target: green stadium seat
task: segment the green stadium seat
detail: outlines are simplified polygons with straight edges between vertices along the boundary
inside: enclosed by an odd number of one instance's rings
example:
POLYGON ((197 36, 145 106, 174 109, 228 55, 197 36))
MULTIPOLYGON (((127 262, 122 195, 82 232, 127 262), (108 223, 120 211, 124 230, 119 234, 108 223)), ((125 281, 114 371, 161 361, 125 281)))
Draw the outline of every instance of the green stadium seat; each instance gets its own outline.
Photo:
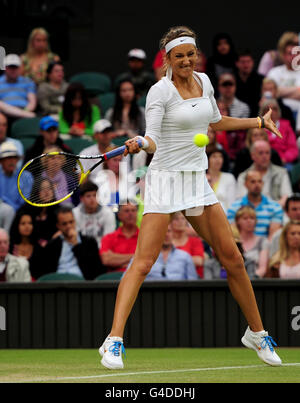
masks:
POLYGON ((37 283, 46 282, 55 282, 66 281, 70 282, 79 281, 84 281, 86 280, 82 277, 70 274, 64 273, 66 274, 55 273, 51 273, 40 277, 37 281, 37 283))
POLYGON ((299 183, 300 179, 300 163, 296 164, 295 164, 290 172, 290 176, 292 187, 296 186, 299 183))
POLYGON ((70 78, 70 83, 78 82, 82 84, 86 89, 90 97, 93 97, 110 92, 112 87, 112 82, 110 77, 106 74, 100 73, 86 72, 84 73, 77 74, 70 78))
POLYGON ((40 133, 40 118, 29 118, 27 119, 20 119, 14 122, 11 129, 11 137, 18 139, 21 139, 25 137, 37 137, 40 133))
POLYGON ((96 281, 119 281, 123 275, 125 273, 121 272, 112 272, 110 273, 106 273, 97 277, 95 280, 96 281))
POLYGON ((107 111, 114 106, 115 102, 115 97, 116 97, 114 92, 110 92, 108 93, 99 95, 98 98, 100 102, 100 106, 102 115, 103 117, 107 111))
POLYGON ((145 107, 146 106, 146 102, 147 96, 145 96, 141 97, 138 101, 138 105, 142 107, 145 107))
POLYGON ((34 143, 36 139, 36 137, 23 137, 25 138, 21 138, 20 140, 24 148, 24 152, 26 152, 34 143))
POLYGON ((74 154, 79 155, 82 150, 91 146, 95 143, 92 137, 88 136, 86 136, 83 138, 78 137, 74 137, 67 135, 61 135, 60 137, 67 146, 69 146, 74 154))

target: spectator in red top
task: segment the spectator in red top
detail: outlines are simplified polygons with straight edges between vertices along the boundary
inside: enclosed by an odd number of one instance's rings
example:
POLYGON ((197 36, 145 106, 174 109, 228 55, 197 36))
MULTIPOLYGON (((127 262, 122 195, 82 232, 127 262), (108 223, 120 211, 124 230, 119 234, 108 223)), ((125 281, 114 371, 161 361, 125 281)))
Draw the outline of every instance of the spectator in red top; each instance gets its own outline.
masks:
POLYGON ((126 204, 120 205, 118 217, 122 225, 121 227, 112 233, 107 235, 102 238, 102 243, 100 251, 100 255, 102 259, 103 264, 108 267, 108 272, 115 271, 119 271, 123 272, 126 270, 127 266, 133 257, 136 249, 139 231, 137 224, 137 216, 138 208, 137 206, 128 202, 126 204))
POLYGON ((295 132, 293 130, 289 121, 281 118, 281 112, 280 108, 276 99, 269 99, 264 102, 261 106, 260 112, 262 113, 272 108, 272 119, 275 123, 282 134, 283 139, 275 138, 274 137, 271 132, 267 131, 269 137, 269 141, 272 148, 277 151, 283 163, 287 169, 290 169, 293 162, 297 161, 299 154, 295 132))
POLYGON ((202 242, 200 238, 196 237, 192 237, 188 235, 188 224, 185 218, 182 213, 179 212, 174 214, 172 219, 171 226, 172 232, 173 244, 176 248, 184 251, 191 255, 194 263, 196 267, 197 272, 200 278, 203 278, 204 252, 204 247, 202 242))

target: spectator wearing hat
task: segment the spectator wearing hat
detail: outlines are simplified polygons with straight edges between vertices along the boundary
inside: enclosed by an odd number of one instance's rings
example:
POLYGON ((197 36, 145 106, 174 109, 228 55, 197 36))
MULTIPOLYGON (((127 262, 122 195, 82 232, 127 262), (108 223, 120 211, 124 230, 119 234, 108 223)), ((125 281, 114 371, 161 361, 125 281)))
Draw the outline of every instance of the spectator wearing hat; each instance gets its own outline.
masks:
POLYGON ((220 76, 218 82, 218 87, 220 96, 219 100, 224 102, 224 103, 229 109, 229 116, 236 118, 249 118, 250 114, 250 109, 248 105, 237 98, 236 95, 237 88, 235 75, 226 73, 220 76))
POLYGON ((19 170, 17 166, 20 158, 21 158, 16 147, 13 143, 9 142, 4 142, 0 147, 0 198, 6 203, 13 207, 15 211, 19 209, 24 203, 24 201, 20 195, 18 190, 17 181, 19 170))
MULTIPOLYGON (((19 109, 19 110, 31 113, 35 111, 37 105, 36 92, 36 87, 34 83, 31 79, 21 76, 20 73, 21 60, 18 55, 11 54, 6 57, 4 63, 6 68, 5 73, 0 79, 0 100, 5 104, 19 109)), ((18 113, 11 116, 18 118, 23 117, 23 114, 18 113)), ((32 114, 25 113, 24 117, 32 117, 32 114)))
POLYGON ((40 120, 40 136, 38 136, 33 146, 28 149, 25 156, 25 162, 29 161, 34 158, 39 156, 43 153, 45 149, 52 146, 56 146, 60 148, 63 152, 72 153, 72 150, 65 144, 63 142, 61 138, 59 138, 58 123, 54 118, 50 116, 46 116, 40 120))
POLYGON ((79 231, 85 236, 93 237, 97 241, 99 249, 101 246, 101 241, 104 236, 116 230, 116 220, 114 214, 109 207, 103 206, 100 205, 97 199, 97 194, 99 189, 97 185, 89 181, 80 186, 80 204, 73 211, 73 212, 79 231))
MULTIPOLYGON (((101 155, 107 152, 110 147, 113 147, 112 140, 116 135, 113 127, 110 121, 105 119, 101 119, 95 123, 93 128, 95 144, 81 151, 80 155, 92 156, 101 155)), ((95 160, 81 160, 85 171, 86 172, 95 164, 95 160)), ((94 181, 97 176, 99 172, 103 170, 103 164, 99 164, 101 165, 93 171, 89 177, 90 181, 94 181)))
POLYGON ((145 51, 141 49, 132 49, 128 54, 128 71, 121 74, 116 78, 116 87, 119 82, 128 79, 132 81, 136 89, 136 93, 138 98, 146 96, 150 88, 156 83, 156 79, 153 73, 146 70, 145 65, 146 59, 147 57, 145 51))
POLYGON ((64 65, 60 62, 53 62, 49 64, 47 71, 47 82, 41 83, 39 86, 37 94, 38 102, 40 111, 43 116, 47 115, 51 115, 58 119, 59 112, 62 110, 62 106, 65 98, 65 94, 68 87, 68 83, 64 79, 64 65))

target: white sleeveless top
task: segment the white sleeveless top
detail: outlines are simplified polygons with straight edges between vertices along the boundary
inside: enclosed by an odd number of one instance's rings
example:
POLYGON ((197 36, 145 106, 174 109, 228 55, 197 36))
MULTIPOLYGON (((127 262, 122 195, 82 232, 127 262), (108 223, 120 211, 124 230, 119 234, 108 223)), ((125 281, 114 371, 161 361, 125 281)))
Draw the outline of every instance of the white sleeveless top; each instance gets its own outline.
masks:
POLYGON ((150 168, 165 171, 204 171, 208 169, 208 163, 205 148, 200 148, 195 145, 193 141, 194 136, 199 133, 207 134, 209 125, 220 121, 222 117, 216 103, 214 96, 214 89, 207 75, 203 73, 194 72, 194 77, 200 85, 203 90, 203 96, 200 98, 195 98, 184 100, 180 95, 177 89, 169 77, 165 77, 153 86, 148 93, 146 105, 146 136, 150 137, 156 144, 157 150, 153 158, 150 168))

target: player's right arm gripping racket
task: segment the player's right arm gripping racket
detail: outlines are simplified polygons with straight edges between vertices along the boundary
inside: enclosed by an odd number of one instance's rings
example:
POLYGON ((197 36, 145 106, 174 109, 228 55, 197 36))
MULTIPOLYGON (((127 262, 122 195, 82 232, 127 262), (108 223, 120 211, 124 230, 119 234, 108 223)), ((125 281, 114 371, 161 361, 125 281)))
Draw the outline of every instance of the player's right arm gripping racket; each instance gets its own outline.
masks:
MULTIPOLYGON (((123 146, 102 155, 94 156, 82 156, 59 152, 55 152, 42 155, 28 162, 21 171, 18 177, 18 186, 19 192, 23 199, 29 204, 36 207, 47 207, 59 204, 71 198, 81 185, 88 177, 99 165, 108 160, 117 156, 124 154, 127 146, 123 146), (96 164, 85 173, 81 160, 94 160, 98 160, 96 164)), ((138 143, 142 149, 143 143, 139 138, 138 143)))

